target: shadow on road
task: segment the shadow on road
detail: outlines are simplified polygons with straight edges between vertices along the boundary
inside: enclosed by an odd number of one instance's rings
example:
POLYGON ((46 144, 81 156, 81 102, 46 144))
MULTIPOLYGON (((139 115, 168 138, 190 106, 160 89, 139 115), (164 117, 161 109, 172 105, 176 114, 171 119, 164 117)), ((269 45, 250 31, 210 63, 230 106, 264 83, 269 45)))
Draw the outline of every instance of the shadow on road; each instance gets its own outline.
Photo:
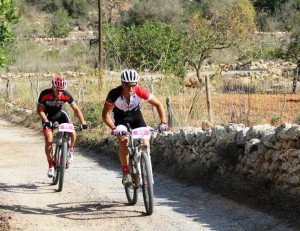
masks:
POLYGON ((2 210, 21 213, 22 214, 28 214, 50 215, 54 215, 58 217, 63 218, 74 220, 88 220, 107 219, 114 218, 137 217, 145 216, 142 212, 127 210, 125 204, 116 202, 106 201, 98 202, 94 202, 88 201, 90 202, 61 203, 57 204, 49 204, 47 209, 43 209, 26 206, 16 204, 12 205, 0 205, 0 209, 2 210), (124 212, 129 215, 124 217, 124 212))

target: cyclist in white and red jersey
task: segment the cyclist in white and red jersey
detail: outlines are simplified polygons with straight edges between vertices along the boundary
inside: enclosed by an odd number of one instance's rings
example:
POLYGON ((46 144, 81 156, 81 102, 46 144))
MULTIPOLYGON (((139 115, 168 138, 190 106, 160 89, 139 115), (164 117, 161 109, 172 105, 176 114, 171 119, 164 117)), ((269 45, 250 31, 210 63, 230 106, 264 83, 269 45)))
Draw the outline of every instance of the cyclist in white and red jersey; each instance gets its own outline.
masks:
MULTIPOLYGON (((162 131, 168 129, 164 107, 160 101, 150 92, 137 84, 139 79, 138 73, 132 69, 124 69, 121 74, 121 85, 113 89, 108 93, 102 112, 102 116, 103 120, 112 131, 111 134, 119 137, 118 138, 119 144, 119 156, 123 172, 123 176, 122 183, 127 186, 131 186, 132 184, 130 174, 128 155, 128 147, 127 149, 128 139, 126 136, 119 136, 121 131, 127 131, 127 122, 132 129, 146 126, 140 107, 141 100, 144 100, 148 102, 156 108, 160 119, 159 129, 162 131), (113 118, 109 115, 113 111, 113 118)), ((149 147, 149 140, 144 140, 145 144, 149 147)))
MULTIPOLYGON (((49 166, 48 177, 53 177, 54 171, 54 164, 52 160, 53 150, 52 143, 53 145, 53 135, 52 126, 53 122, 64 123, 72 123, 71 119, 64 107, 65 102, 69 103, 75 114, 78 118, 81 124, 81 129, 86 129, 87 125, 85 121, 82 113, 71 94, 66 90, 67 86, 67 81, 60 76, 56 76, 52 81, 52 88, 44 89, 40 94, 38 99, 37 110, 38 114, 42 121, 43 131, 44 136, 45 140, 45 151, 47 158, 49 166)), ((72 162, 73 156, 73 150, 75 143, 76 139, 76 135, 75 131, 71 134, 70 155, 69 162, 72 162)))

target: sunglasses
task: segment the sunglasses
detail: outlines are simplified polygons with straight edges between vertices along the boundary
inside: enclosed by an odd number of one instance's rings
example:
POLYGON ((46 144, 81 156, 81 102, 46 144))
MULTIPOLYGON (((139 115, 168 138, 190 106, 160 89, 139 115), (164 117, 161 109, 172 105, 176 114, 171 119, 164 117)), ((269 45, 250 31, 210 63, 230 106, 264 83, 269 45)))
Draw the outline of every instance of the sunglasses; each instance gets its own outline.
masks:
POLYGON ((121 82, 125 85, 123 86, 125 86, 129 88, 129 87, 133 87, 137 86, 137 83, 121 82))
POLYGON ((55 91, 60 92, 64 92, 64 90, 54 88, 55 91))

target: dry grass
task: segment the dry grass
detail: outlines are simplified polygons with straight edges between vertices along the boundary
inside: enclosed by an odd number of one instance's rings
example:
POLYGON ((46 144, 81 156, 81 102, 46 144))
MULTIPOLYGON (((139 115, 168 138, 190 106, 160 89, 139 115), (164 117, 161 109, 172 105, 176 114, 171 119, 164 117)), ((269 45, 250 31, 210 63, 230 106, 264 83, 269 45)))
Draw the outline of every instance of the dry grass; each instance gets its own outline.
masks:
MULTIPOLYGON (((279 93, 275 94, 218 93, 214 91, 211 95, 212 120, 214 124, 242 123, 248 126, 260 124, 271 124, 275 126, 285 122, 290 123, 299 123, 300 101, 300 93, 290 94, 279 93)), ((196 93, 196 89, 188 88, 183 87, 179 81, 170 80, 167 79, 156 82, 142 80, 141 85, 153 90, 155 94, 164 104, 168 96, 171 103, 173 115, 173 127, 192 126, 200 127, 203 121, 208 120, 208 115, 206 97, 205 92, 201 92, 192 106, 192 102, 196 93)), ((79 77, 66 78, 70 81, 69 89, 77 100, 79 105, 84 111, 94 121, 91 121, 94 127, 101 125, 101 109, 106 96, 109 90, 119 84, 118 73, 114 73, 106 76, 107 80, 100 90, 97 73, 88 73, 79 77)), ((12 80, 13 85, 12 102, 25 108, 35 110, 37 99, 37 93, 35 87, 30 84, 30 78, 25 79, 12 80)), ((147 103, 143 102, 142 107, 145 119, 150 126, 155 126, 160 122, 155 109, 147 103)), ((41 78, 40 90, 50 86, 50 78, 41 78)), ((5 82, 0 83, 5 88, 5 82)), ((6 95, 3 91, 3 99, 6 95)))
POLYGON ((266 124, 278 125, 284 122, 297 122, 297 117, 299 116, 300 108, 299 104, 300 100, 300 94, 298 93, 296 94, 218 94, 213 96, 213 109, 218 116, 217 121, 231 122, 238 123, 243 123, 252 126, 258 124, 266 124))
MULTIPOLYGON (((294 94, 233 94, 220 93, 216 94, 212 94, 211 101, 212 116, 214 124, 242 123, 248 126, 251 126, 259 124, 271 124, 275 126, 285 122, 288 123, 297 123, 300 111, 300 93, 294 94)), ((201 126, 202 122, 208 119, 208 114, 206 98, 205 94, 200 95, 191 114, 190 111, 191 103, 193 98, 193 94, 185 94, 171 97, 171 102, 173 106, 174 115, 174 119, 176 122, 176 126, 182 126, 186 125, 195 126, 201 126)), ((148 114, 151 114, 149 109, 145 116, 146 118, 148 114)))

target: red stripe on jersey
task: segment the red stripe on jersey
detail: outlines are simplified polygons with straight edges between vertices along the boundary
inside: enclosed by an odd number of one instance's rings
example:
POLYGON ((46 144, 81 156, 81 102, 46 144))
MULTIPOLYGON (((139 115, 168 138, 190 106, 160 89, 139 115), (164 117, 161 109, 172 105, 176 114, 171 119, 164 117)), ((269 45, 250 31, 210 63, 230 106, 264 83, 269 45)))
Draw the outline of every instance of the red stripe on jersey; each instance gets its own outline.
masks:
POLYGON ((105 101, 105 104, 110 106, 114 106, 114 103, 107 101, 105 101))
POLYGON ((140 86, 136 86, 135 89, 135 91, 136 95, 145 100, 149 100, 151 96, 151 93, 146 89, 140 86))
POLYGON ((59 98, 58 96, 58 100, 60 100, 67 101, 67 103, 70 99, 71 98, 67 95, 63 94, 62 95, 61 94, 59 98))
POLYGON ((41 101, 42 103, 46 101, 53 100, 54 100, 54 98, 53 94, 46 94, 42 96, 41 101))

